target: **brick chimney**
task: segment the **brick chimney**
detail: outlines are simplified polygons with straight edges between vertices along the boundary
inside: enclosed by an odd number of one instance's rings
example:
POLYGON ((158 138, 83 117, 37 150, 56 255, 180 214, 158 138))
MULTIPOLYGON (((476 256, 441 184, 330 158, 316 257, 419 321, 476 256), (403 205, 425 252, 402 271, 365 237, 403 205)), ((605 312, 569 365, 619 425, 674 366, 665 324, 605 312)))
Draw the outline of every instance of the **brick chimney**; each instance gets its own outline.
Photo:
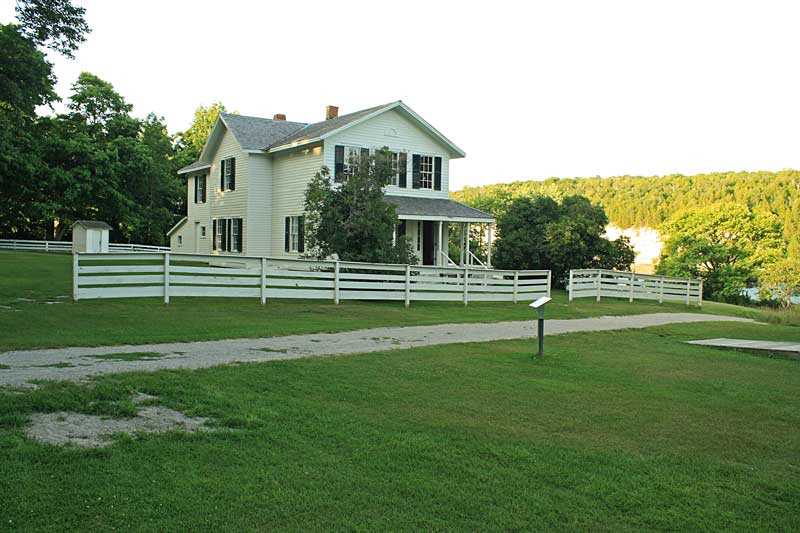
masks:
POLYGON ((338 117, 338 107, 336 106, 335 106, 330 105, 326 106, 326 120, 328 120, 333 119, 338 117))
POLYGON ((286 115, 284 114, 275 114, 273 118, 273 120, 280 121, 285 121, 286 119, 286 115))

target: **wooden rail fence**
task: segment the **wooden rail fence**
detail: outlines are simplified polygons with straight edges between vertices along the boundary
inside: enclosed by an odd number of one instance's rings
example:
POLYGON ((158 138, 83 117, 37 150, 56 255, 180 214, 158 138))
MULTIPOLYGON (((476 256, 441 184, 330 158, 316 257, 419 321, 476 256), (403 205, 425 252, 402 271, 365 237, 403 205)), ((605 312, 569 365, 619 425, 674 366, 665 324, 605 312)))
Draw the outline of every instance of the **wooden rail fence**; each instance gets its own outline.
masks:
POLYGON ((328 299, 338 303, 342 300, 391 300, 404 301, 407 307, 411 301, 435 300, 472 302, 479 301, 530 301, 550 293, 550 271, 540 270, 510 271, 467 267, 463 268, 290 259, 164 253, 74 254, 73 259, 73 300, 102 298, 161 297, 168 304, 171 297, 196 296, 259 298, 263 304, 270 298, 328 299))
MULTIPOLYGON (((72 252, 72 241, 66 241, 25 240, 9 239, 0 239, 0 249, 7 249, 29 251, 72 252)), ((116 243, 109 243, 109 253, 132 252, 166 252, 171 251, 169 247, 136 244, 116 243)))
POLYGON ((702 279, 697 279, 643 274, 601 269, 570 270, 568 289, 570 302, 575 298, 586 297, 595 297, 598 302, 602 297, 627 298, 631 302, 635 299, 657 300, 661 303, 666 300, 683 301, 688 305, 692 302, 702 306, 702 279))

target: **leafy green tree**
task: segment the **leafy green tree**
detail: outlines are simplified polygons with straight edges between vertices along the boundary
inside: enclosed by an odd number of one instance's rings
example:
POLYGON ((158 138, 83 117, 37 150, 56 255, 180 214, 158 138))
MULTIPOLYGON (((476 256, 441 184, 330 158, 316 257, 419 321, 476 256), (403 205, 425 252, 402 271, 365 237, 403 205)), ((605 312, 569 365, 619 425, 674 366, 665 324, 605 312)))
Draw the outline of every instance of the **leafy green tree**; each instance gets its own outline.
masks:
POLYGON ((791 304, 792 297, 800 297, 800 260, 792 258, 788 258, 777 262, 769 267, 763 270, 760 275, 760 288, 759 292, 761 300, 774 300, 787 309, 791 304))
POLYGON ((782 237, 782 227, 775 215, 763 212, 755 212, 740 204, 727 203, 686 210, 678 214, 661 227, 667 236, 658 268, 660 274, 704 278, 704 296, 730 301, 739 301, 744 288, 755 283, 759 269, 778 260, 785 251, 785 243, 782 237))
POLYGON ((570 269, 596 267, 629 269, 635 255, 626 240, 608 241, 603 236, 607 220, 602 207, 591 204, 584 196, 565 196, 560 203, 548 196, 519 197, 511 201, 498 218, 498 228, 499 238, 496 246, 495 263, 498 268, 511 269, 550 269, 556 286, 563 286, 570 269))
POLYGON ((22 34, 16 25, 0 25, 0 75, 0 112, 14 112, 33 118, 37 106, 48 104, 59 99, 54 91, 55 77, 52 72, 52 66, 46 61, 43 53, 38 50, 33 42, 22 34))
POLYGON ((356 170, 341 184, 334 183, 328 168, 324 166, 313 178, 306 192, 305 203, 305 217, 306 255, 321 259, 336 255, 340 260, 385 263, 412 263, 413 252, 405 236, 399 236, 393 240, 394 229, 398 223, 395 205, 385 201, 383 190, 389 183, 392 175, 391 164, 391 153, 386 149, 380 149, 375 155, 362 157, 350 166, 356 170))
POLYGON ((67 57, 72 58, 79 45, 86 40, 86 35, 91 31, 84 17, 86 8, 74 6, 70 0, 17 0, 16 5, 17 18, 24 33, 30 40, 37 44, 51 49, 67 57))

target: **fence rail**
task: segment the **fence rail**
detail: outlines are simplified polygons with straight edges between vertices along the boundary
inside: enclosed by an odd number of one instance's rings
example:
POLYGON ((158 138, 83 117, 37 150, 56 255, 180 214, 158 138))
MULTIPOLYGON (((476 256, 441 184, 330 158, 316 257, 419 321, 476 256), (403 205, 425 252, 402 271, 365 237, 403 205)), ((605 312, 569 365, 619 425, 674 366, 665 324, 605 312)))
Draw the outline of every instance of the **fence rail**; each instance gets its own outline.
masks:
MULTIPOLYGON (((68 252, 72 252, 72 243, 68 241, 23 240, 11 239, 0 239, 0 249, 27 250, 41 251, 68 252)), ((169 247, 135 244, 109 243, 109 253, 140 252, 166 252, 171 251, 169 247)))
POLYGON ((702 306, 702 280, 698 279, 643 274, 601 269, 583 269, 581 270, 571 270, 569 276, 569 300, 582 297, 595 297, 599 302, 601 297, 626 298, 631 302, 635 299, 657 300, 661 303, 666 300, 677 301, 685 301, 686 304, 695 303, 702 306))
POLYGON ((404 301, 407 307, 411 301, 435 300, 472 302, 479 301, 530 301, 550 293, 550 271, 538 270, 516 271, 369 263, 186 254, 166 253, 92 254, 74 254, 73 259, 73 300, 104 298, 146 297, 162 297, 167 304, 172 296, 205 296, 259 298, 263 304, 270 298, 328 299, 338 303, 342 300, 391 300, 404 301))

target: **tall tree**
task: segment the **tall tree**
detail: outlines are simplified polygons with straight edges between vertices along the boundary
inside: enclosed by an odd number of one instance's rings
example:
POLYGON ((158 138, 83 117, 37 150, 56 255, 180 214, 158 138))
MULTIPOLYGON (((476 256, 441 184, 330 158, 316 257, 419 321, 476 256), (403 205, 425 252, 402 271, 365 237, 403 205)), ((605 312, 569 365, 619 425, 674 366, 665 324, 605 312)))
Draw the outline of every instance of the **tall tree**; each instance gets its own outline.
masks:
POLYGON ((501 269, 548 269, 552 271, 554 284, 562 287, 570 269, 594 267, 611 267, 624 270, 629 269, 634 257, 633 251, 626 240, 610 242, 603 237, 607 219, 602 207, 591 204, 587 198, 578 196, 565 196, 560 203, 548 196, 519 197, 510 202, 505 210, 498 218, 498 229, 499 237, 496 248, 495 263, 501 269))
POLYGON ((312 180, 306 192, 306 254, 321 259, 336 255, 340 260, 351 261, 393 263, 410 263, 414 255, 405 236, 400 234, 393 240, 394 231, 399 222, 394 204, 386 202, 383 191, 392 178, 391 153, 386 149, 380 149, 372 156, 363 156, 357 161, 351 161, 350 167, 356 170, 340 184, 335 184, 327 167, 323 167, 312 180))
POLYGON ((86 35, 91 31, 84 17, 85 13, 85 8, 73 5, 70 0, 17 0, 16 5, 17 18, 24 34, 32 41, 38 45, 47 47, 67 57, 72 58, 79 45, 86 40, 86 35))
POLYGON ((763 270, 760 275, 759 296, 762 301, 774 300, 783 307, 788 308, 791 304, 793 298, 800 297, 800 260, 788 258, 777 262, 768 268, 763 270))
POLYGON ((744 288, 755 283, 760 269, 780 259, 785 249, 781 225, 774 213, 756 212, 736 203, 726 203, 681 211, 661 228, 667 236, 658 268, 658 273, 679 276, 700 277, 704 279, 704 293, 707 297, 733 301, 738 301, 744 288))

